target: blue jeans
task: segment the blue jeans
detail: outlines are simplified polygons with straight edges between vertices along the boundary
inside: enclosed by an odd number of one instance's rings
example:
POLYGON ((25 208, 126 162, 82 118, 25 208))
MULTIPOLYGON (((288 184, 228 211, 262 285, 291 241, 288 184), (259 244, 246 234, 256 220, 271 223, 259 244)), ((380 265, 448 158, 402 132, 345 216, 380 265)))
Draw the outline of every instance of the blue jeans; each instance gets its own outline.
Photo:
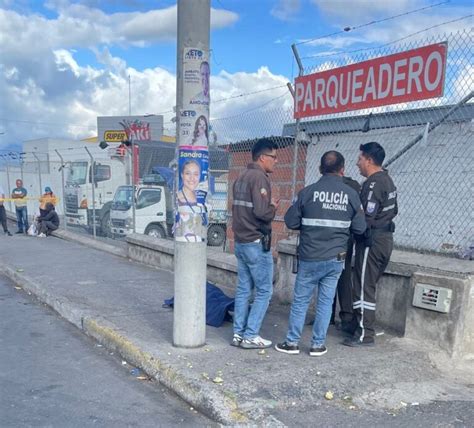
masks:
POLYGON ((25 206, 21 207, 16 207, 16 211, 18 230, 20 232, 27 232, 29 226, 28 225, 28 219, 27 208, 28 207, 25 206))
POLYGON ((298 344, 303 328, 308 307, 315 288, 318 288, 316 308, 316 316, 314 321, 311 345, 318 347, 324 345, 332 311, 332 305, 337 287, 337 283, 343 269, 344 263, 335 259, 324 261, 308 261, 300 260, 294 290, 294 297, 290 313, 288 334, 286 340, 290 344, 298 344))
POLYGON ((268 307, 272 294, 273 266, 273 260, 271 251, 265 253, 260 242, 250 243, 241 243, 235 242, 235 253, 238 263, 238 282, 235 297, 234 320, 234 334, 238 334, 246 339, 251 339, 259 335, 259 331, 268 307), (255 287, 255 294, 253 303, 250 309, 250 298, 255 287))

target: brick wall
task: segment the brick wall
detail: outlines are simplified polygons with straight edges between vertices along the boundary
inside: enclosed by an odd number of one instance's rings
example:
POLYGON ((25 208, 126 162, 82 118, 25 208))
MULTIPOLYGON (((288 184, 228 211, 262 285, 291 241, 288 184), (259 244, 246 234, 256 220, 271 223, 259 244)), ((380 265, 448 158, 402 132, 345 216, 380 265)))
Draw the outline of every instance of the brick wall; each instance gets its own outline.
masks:
MULTIPOLYGON (((272 187, 272 197, 276 199, 280 198, 280 204, 275 219, 272 224, 272 248, 275 255, 277 241, 288 238, 289 231, 286 227, 283 219, 284 215, 291 204, 292 194, 292 185, 293 155, 294 149, 293 145, 287 145, 284 147, 280 147, 277 152, 278 160, 275 170, 270 176, 272 187)), ((232 188, 234 182, 251 161, 250 149, 247 151, 231 152, 229 164, 229 185, 228 202, 229 212, 231 215, 232 199, 232 188)), ((300 145, 298 153, 298 163, 297 170, 296 193, 304 187, 305 173, 306 145, 300 145)), ((234 252, 234 240, 232 228, 232 218, 227 229, 227 239, 228 251, 234 252)))

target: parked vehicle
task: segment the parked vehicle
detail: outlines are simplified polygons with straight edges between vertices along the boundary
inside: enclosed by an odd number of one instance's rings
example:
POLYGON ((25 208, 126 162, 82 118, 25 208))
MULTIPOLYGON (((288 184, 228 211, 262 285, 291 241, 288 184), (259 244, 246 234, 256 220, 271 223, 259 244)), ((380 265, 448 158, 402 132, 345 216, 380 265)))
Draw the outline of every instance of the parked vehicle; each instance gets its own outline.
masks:
MULTIPOLYGON (((159 168, 160 173, 145 177, 138 186, 118 186, 112 204, 110 214, 110 226, 112 235, 124 236, 133 232, 133 210, 135 210, 135 232, 141 234, 163 238, 171 237, 174 219, 172 195, 174 180, 174 172, 169 168, 159 168), (133 197, 135 197, 135 208, 133 204, 133 197)), ((209 246, 219 246, 223 244, 226 236, 227 210, 227 181, 211 178, 211 192, 212 196, 209 214, 209 222, 207 240, 209 246)))

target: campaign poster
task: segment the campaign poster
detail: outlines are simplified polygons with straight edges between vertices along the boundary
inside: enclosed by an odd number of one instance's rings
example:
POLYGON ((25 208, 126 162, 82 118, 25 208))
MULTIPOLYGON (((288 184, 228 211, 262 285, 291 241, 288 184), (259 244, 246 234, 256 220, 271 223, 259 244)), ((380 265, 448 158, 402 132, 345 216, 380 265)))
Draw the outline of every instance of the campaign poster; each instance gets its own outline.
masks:
POLYGON ((179 112, 179 146, 207 147, 209 144, 209 114, 210 92, 210 67, 208 57, 208 52, 197 48, 185 48, 183 54, 183 105, 179 112))
POLYGON ((209 124, 207 116, 209 112, 204 109, 200 108, 195 110, 189 110, 183 109, 179 112, 180 116, 179 129, 180 137, 179 135, 180 146, 208 147, 209 143, 209 124))
POLYGON ((176 202, 177 208, 176 212, 175 233, 174 233, 176 241, 195 242, 201 242, 205 241, 207 236, 208 216, 206 201, 209 189, 209 155, 207 147, 203 147, 181 146, 179 150, 178 167, 178 184, 176 198, 176 202))
POLYGON ((210 100, 210 65, 207 51, 195 48, 185 48, 183 55, 183 90, 184 100, 183 107, 195 110, 201 107, 206 107, 208 111, 210 100))

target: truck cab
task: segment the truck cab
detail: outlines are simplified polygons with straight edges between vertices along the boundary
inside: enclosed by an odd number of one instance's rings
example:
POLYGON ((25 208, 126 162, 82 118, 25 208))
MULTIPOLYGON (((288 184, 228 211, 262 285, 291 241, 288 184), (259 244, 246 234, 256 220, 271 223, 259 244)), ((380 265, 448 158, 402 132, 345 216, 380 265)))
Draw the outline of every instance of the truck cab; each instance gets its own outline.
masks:
POLYGON ((116 192, 112 203, 110 215, 110 221, 111 233, 116 236, 124 236, 133 232, 133 208, 135 208, 135 232, 138 233, 163 238, 171 236, 171 230, 173 223, 173 213, 171 195, 166 184, 158 179, 151 180, 147 181, 146 176, 144 181, 140 184, 136 186, 119 186, 116 192), (133 196, 135 199, 135 207, 133 207, 133 196))
POLYGON ((65 191, 66 219, 68 226, 75 226, 92 229, 94 222, 98 231, 105 235, 109 228, 110 207, 114 196, 115 189, 121 184, 126 182, 125 170, 123 161, 116 159, 96 161, 93 174, 91 162, 87 160, 70 162, 68 165, 65 191), (93 199, 93 193, 95 197, 95 205, 93 199))

